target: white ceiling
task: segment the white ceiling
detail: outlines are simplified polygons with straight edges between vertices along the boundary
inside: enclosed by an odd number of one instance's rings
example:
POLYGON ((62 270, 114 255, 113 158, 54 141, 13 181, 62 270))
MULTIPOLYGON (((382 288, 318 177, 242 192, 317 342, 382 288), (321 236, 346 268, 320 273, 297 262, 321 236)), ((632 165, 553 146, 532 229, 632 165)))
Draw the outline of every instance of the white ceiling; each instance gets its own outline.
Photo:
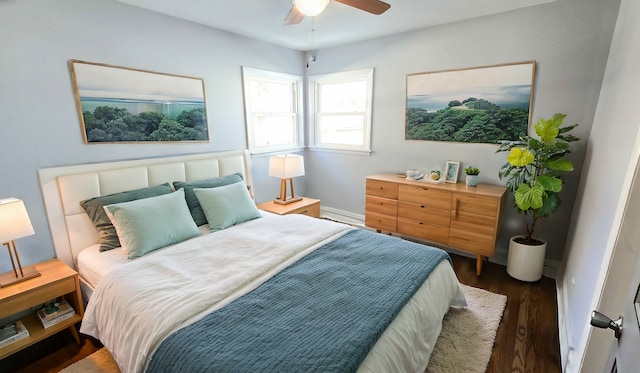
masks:
POLYGON ((173 16, 297 50, 310 51, 442 24, 488 15, 550 2, 555 0, 384 0, 392 6, 387 12, 376 16, 332 0, 323 13, 315 17, 306 17, 302 24, 283 26, 282 22, 292 5, 292 0, 117 0, 124 3, 173 16))

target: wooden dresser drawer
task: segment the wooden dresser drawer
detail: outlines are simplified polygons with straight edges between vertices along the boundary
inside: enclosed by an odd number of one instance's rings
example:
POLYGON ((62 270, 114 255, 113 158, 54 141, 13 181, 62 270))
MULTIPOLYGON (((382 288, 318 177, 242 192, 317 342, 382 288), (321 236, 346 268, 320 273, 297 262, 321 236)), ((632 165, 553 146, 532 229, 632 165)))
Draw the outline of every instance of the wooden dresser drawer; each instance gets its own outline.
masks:
POLYGON ((398 199, 398 184, 394 183, 376 180, 366 179, 366 195, 376 196, 381 197, 392 199, 398 199))
POLYGON ((451 210, 451 202, 452 192, 440 190, 426 186, 404 185, 399 185, 398 198, 400 201, 413 202, 426 205, 427 206, 438 208, 444 210, 451 210))
POLYGON ((396 231, 397 223, 397 217, 393 216, 367 212, 365 216, 365 226, 376 229, 381 231, 394 232, 396 231))
POLYGON ((444 244, 449 244, 449 227, 441 225, 427 223, 427 222, 398 217, 397 228, 397 232, 405 235, 428 240, 444 244))
POLYGON ((396 216, 397 212, 397 200, 372 196, 367 195, 365 209, 366 213, 375 213, 387 215, 396 216))
POLYGON ((452 223, 449 240, 449 245, 456 248, 481 255, 492 256, 494 252, 494 246, 495 244, 493 232, 491 230, 483 232, 478 226, 452 223))
POLYGON ((459 194, 453 197, 453 209, 461 213, 467 213, 486 216, 496 217, 499 213, 497 209, 500 203, 500 199, 466 194, 459 194))
POLYGON ((412 220, 421 221, 426 223, 439 225, 448 227, 450 225, 451 215, 449 210, 444 210, 431 207, 425 204, 399 201, 398 204, 398 217, 400 217, 412 220))

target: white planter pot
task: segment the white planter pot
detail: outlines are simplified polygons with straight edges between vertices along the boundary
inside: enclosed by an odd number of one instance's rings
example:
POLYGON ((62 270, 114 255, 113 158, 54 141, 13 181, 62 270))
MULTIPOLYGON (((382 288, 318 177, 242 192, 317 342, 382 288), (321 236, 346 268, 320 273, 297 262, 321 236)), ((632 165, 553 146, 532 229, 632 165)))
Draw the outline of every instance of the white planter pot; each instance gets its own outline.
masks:
POLYGON ((545 255, 547 243, 542 240, 544 244, 538 245, 525 245, 515 242, 514 239, 521 236, 516 236, 511 238, 509 247, 507 269, 507 273, 511 276, 522 281, 532 282, 540 280, 543 272, 545 255))

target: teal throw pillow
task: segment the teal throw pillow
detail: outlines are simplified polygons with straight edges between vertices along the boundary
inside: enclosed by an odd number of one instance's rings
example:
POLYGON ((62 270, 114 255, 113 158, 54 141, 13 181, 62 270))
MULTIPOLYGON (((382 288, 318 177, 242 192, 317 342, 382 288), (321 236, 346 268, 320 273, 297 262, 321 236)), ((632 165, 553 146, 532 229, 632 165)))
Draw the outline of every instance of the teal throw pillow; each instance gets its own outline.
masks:
POLYGON ((194 188, 213 188, 240 182, 244 180, 240 173, 233 174, 216 178, 189 182, 185 182, 177 181, 173 182, 173 185, 176 190, 183 188, 185 192, 185 197, 191 214, 195 223, 199 226, 207 224, 207 220, 200 204, 194 192, 194 188))
POLYGON ((240 182, 215 188, 199 189, 194 189, 195 194, 200 203, 212 231, 216 231, 250 220, 261 217, 260 213, 250 195, 244 182, 240 182))
POLYGON ((191 217, 184 196, 184 191, 180 190, 173 193, 134 201, 105 206, 105 209, 108 213, 114 225, 123 248, 128 255, 129 259, 133 259, 160 248, 183 241, 201 234, 191 217))
POLYGON ((86 200, 80 202, 81 207, 84 209, 98 231, 98 241, 100 245, 99 251, 107 251, 121 246, 118 237, 117 233, 111 221, 104 210, 104 206, 167 194, 174 192, 168 182, 160 185, 132 190, 96 197, 86 200))

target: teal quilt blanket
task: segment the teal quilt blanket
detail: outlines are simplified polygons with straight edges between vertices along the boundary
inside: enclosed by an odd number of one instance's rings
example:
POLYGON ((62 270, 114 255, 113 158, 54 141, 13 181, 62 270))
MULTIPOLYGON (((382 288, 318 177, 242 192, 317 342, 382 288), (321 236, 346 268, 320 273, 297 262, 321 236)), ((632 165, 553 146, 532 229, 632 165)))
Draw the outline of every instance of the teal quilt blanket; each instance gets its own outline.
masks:
POLYGON ((335 240, 324 245, 283 270, 254 290, 198 321, 175 332, 162 342, 154 354, 148 366, 148 372, 355 372, 383 332, 437 265, 444 260, 450 260, 448 254, 442 250, 361 229, 354 229, 335 240))

